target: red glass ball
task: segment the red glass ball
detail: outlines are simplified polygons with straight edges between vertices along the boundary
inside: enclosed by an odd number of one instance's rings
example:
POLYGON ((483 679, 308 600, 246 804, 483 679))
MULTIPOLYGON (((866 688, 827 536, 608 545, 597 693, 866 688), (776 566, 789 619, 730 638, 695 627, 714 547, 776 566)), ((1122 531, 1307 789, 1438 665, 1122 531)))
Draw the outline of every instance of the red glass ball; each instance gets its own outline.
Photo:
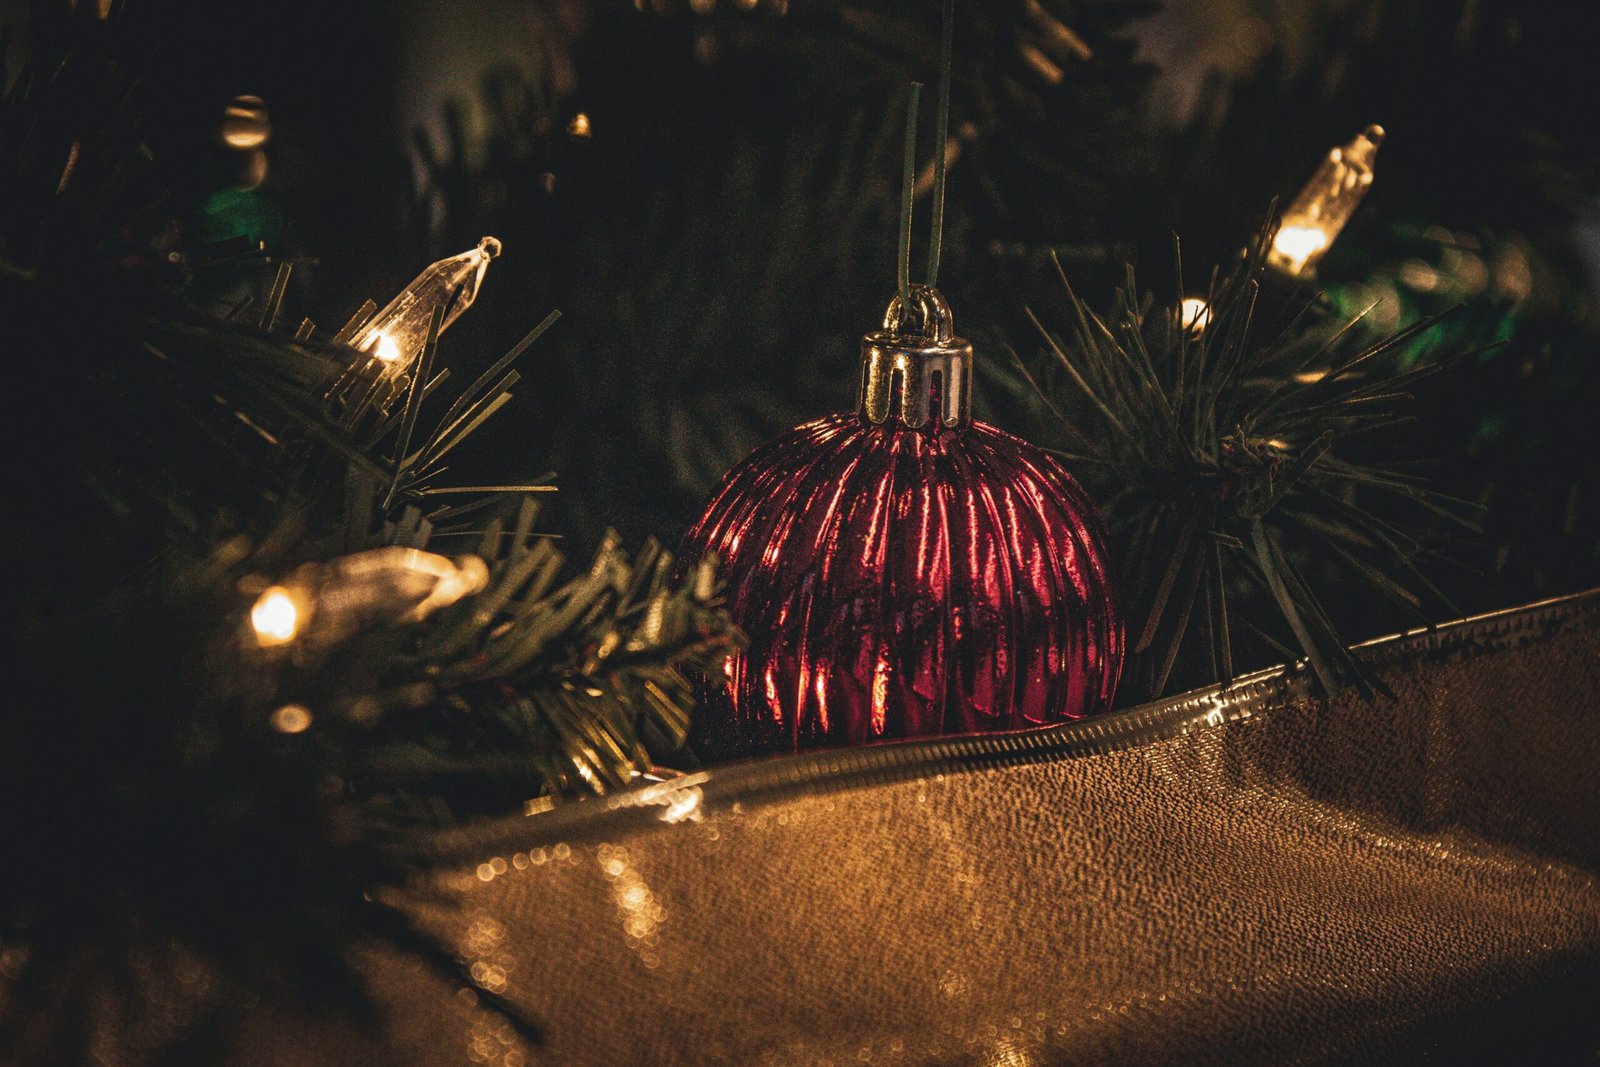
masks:
POLYGON ((732 617, 749 634, 749 647, 728 660, 723 677, 707 679, 694 730, 702 755, 717 759, 913 736, 1016 729, 1076 719, 1107 708, 1120 672, 1124 642, 1098 517, 1082 490, 1056 460, 1037 447, 984 423, 915 429, 898 422, 877 426, 852 413, 809 422, 757 450, 731 471, 685 543, 682 559, 717 555, 732 617))

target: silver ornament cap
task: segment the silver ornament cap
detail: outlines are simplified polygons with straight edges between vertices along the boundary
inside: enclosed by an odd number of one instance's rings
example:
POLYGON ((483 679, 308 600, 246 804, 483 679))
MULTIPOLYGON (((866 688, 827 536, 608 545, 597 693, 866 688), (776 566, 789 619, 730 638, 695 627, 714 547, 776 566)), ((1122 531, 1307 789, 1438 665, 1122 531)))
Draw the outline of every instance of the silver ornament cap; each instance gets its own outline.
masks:
POLYGON ((882 328, 863 337, 858 414, 871 424, 879 425, 898 419, 910 428, 920 428, 935 418, 937 427, 954 428, 971 422, 971 380, 973 346, 955 334, 951 308, 941 293, 930 285, 912 284, 907 302, 897 292, 886 309, 882 328))

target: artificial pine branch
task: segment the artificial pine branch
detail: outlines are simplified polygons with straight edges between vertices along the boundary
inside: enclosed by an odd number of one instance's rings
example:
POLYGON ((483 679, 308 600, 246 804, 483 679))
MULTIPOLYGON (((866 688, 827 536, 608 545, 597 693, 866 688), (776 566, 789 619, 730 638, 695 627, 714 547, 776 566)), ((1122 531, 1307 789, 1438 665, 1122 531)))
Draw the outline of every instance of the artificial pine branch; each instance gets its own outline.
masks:
MULTIPOLYGON (((186 282, 219 259, 173 243, 161 162, 137 136, 139 55, 89 5, 36 43, 35 64, 18 74, 0 102, 0 304, 9 362, 0 428, 17 511, 0 529, 14 572, 1 632, 13 666, 0 734, 0 844, 9 871, 0 893, 0 1061, 21 1063, 95 1060, 112 1038, 123 1062, 169 1062, 219 1046, 245 998, 265 997, 312 1014, 368 1010, 347 953, 362 936, 380 939, 457 978, 452 949, 415 935, 392 910, 427 867, 427 833, 473 817, 520 810, 529 799, 617 788, 683 741, 692 694, 678 669, 715 666, 739 638, 718 608, 708 563, 675 583, 671 559, 651 544, 631 560, 608 538, 586 572, 562 582, 563 555, 534 529, 536 478, 468 491, 438 483, 444 457, 509 400, 513 361, 554 319, 547 319, 431 423, 427 411, 445 373, 395 374, 347 345, 373 311, 370 303, 329 343, 284 313, 289 266, 258 250, 224 255, 276 273, 260 315, 211 316, 190 299, 186 282), (249 620, 253 604, 273 584, 303 592, 305 617, 287 644, 263 646, 249 620), (458 569, 483 572, 484 590, 434 611, 428 566, 450 565, 426 550, 443 543, 477 549, 458 569), (144 992, 200 968, 220 998, 140 1013, 144 992)), ((515 1014, 488 990, 484 1004, 515 1014)))
MULTIPOLYGON (((1054 330, 1029 311, 1050 359, 1041 367, 1012 356, 1020 376, 1037 395, 1047 431, 1064 441, 1062 453, 1092 483, 1108 487, 1105 511, 1120 551, 1123 597, 1132 639, 1130 670, 1134 699, 1164 692, 1181 650, 1204 644, 1204 658, 1225 681, 1233 676, 1238 629, 1308 659, 1321 686, 1331 693, 1350 683, 1371 694, 1373 682, 1359 667, 1325 605, 1328 580, 1354 581, 1416 616, 1425 602, 1449 609, 1449 603, 1416 563, 1426 553, 1415 515, 1446 520, 1470 530, 1470 507, 1432 491, 1402 469, 1396 454, 1358 459, 1369 437, 1403 422, 1412 385, 1450 363, 1447 359, 1401 371, 1384 359, 1449 315, 1448 311, 1359 348, 1353 322, 1333 331, 1308 311, 1315 299, 1297 298, 1273 314, 1263 312, 1262 288, 1285 285, 1265 275, 1266 232, 1241 264, 1225 277, 1212 274, 1204 322, 1181 322, 1178 305, 1139 297, 1132 271, 1104 317, 1074 293, 1063 272, 1066 312, 1054 330)), ((1179 252, 1178 295, 1184 295, 1179 252)))

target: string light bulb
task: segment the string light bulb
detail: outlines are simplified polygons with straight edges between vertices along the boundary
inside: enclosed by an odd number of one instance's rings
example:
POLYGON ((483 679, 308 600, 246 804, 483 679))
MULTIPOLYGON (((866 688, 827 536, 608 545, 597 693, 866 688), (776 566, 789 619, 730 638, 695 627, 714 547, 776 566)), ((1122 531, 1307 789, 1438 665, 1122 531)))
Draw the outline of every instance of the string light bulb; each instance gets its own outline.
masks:
POLYGON ((354 347, 369 354, 386 366, 404 370, 418 357, 425 343, 433 308, 441 305, 445 310, 440 330, 447 329, 475 300, 490 261, 501 253, 502 243, 496 238, 485 235, 474 249, 431 264, 371 319, 358 334, 354 347))
POLYGON ((415 548, 387 546, 342 557, 324 564, 309 564, 298 569, 286 585, 274 585, 261 592, 251 609, 250 620, 257 644, 265 649, 305 640, 315 644, 336 642, 376 621, 384 624, 421 622, 436 612, 483 590, 489 583, 489 568, 483 559, 473 555, 450 558, 415 548), (315 628, 307 628, 315 617, 315 628))
POLYGON ((272 586, 261 593, 252 608, 250 615, 251 624, 259 644, 265 648, 292 642, 299 631, 301 611, 288 590, 281 586, 272 586))
POLYGON ((319 599, 337 599, 342 612, 383 617, 398 617, 408 621, 422 621, 434 612, 485 589, 489 578, 488 567, 480 557, 469 555, 451 559, 431 552, 399 546, 388 546, 337 559, 325 567, 319 599))
POLYGON ((1343 146, 1333 148, 1311 179, 1282 214, 1268 257, 1269 265, 1292 276, 1300 276, 1312 271, 1342 230, 1372 183, 1375 156, 1386 135, 1380 126, 1371 125, 1343 146))
POLYGON ((386 332, 379 331, 376 335, 375 342, 371 347, 372 354, 380 361, 386 363, 393 363, 399 360, 402 354, 398 343, 392 335, 386 332))
POLYGON ((1211 311, 1206 300, 1196 297, 1189 297, 1182 300, 1178 311, 1179 325, 1194 337, 1200 336, 1211 323, 1211 311))
POLYGON ((286 704, 273 712, 269 718, 270 727, 279 733, 290 734, 304 733, 312 724, 314 718, 308 708, 298 704, 286 704))

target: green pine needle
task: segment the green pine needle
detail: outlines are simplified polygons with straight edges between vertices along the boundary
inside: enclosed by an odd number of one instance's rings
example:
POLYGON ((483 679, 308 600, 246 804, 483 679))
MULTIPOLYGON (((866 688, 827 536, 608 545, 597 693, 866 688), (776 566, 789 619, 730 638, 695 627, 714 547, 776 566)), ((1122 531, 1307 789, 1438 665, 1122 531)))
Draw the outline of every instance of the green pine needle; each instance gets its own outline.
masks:
MULTIPOLYGON (((1332 329, 1315 314, 1315 301, 1296 295, 1276 327, 1264 321, 1263 305, 1282 303, 1257 251, 1226 277, 1214 273, 1205 302, 1211 316, 1200 329, 1179 321, 1178 305, 1139 294, 1131 267, 1107 314, 1099 314, 1074 292, 1062 271, 1065 307, 1046 321, 1029 309, 1047 359, 1027 363, 1012 352, 1014 366, 1036 399, 1044 436, 1061 439, 1065 455, 1091 483, 1109 486, 1106 510, 1120 561, 1132 652, 1124 696, 1154 697, 1167 689, 1182 649, 1228 681, 1238 661, 1234 635, 1305 658, 1322 688, 1331 693, 1350 683, 1374 691, 1326 608, 1335 586, 1353 582, 1418 616, 1429 605, 1454 610, 1417 564, 1424 552, 1418 516, 1470 526, 1470 506, 1436 493, 1394 464, 1353 458, 1371 454, 1374 434, 1404 424, 1410 387, 1439 366, 1403 370, 1388 359, 1446 316, 1435 316, 1358 348, 1358 319, 1332 329)), ((1186 296, 1177 249, 1178 297, 1186 296)))

